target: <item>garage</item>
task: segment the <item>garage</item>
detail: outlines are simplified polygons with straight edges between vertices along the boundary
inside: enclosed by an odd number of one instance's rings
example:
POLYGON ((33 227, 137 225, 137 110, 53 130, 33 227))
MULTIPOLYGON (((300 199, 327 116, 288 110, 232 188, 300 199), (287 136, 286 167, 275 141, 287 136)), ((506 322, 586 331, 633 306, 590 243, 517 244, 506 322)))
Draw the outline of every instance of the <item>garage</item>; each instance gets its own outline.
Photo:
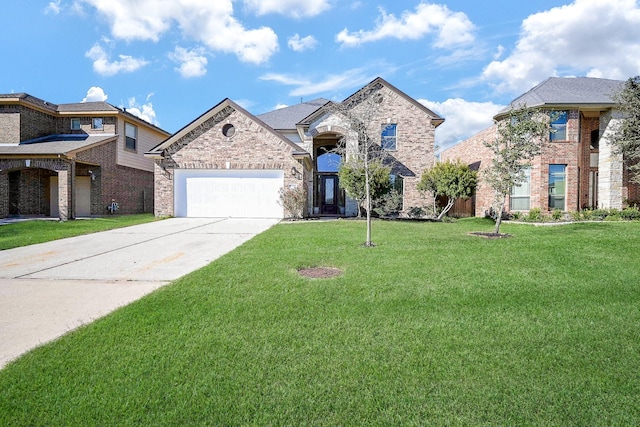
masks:
POLYGON ((174 177, 175 217, 226 217, 249 218, 280 218, 284 216, 283 208, 279 203, 279 192, 284 184, 284 174, 282 170, 223 170, 201 169, 176 169, 174 177))

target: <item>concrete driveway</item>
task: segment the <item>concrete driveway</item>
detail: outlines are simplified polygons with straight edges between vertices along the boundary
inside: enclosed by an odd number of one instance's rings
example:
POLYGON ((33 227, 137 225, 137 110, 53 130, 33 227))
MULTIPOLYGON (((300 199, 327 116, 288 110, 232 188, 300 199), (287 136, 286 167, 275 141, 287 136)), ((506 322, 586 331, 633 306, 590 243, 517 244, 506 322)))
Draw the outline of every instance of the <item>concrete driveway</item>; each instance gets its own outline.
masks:
POLYGON ((156 222, 24 247, 0 251, 0 367, 31 348, 54 339, 69 331, 98 318, 145 295, 177 278, 204 266, 277 223, 275 219, 198 218, 174 218, 156 222))

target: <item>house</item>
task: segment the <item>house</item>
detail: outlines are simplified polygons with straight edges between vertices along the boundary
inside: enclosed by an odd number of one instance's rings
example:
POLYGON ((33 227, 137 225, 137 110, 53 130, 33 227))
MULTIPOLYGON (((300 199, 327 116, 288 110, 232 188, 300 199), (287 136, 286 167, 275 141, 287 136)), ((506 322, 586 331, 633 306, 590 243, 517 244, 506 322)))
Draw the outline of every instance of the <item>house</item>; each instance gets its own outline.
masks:
POLYGON ((12 94, 0 94, 0 217, 19 216, 57 217, 63 220, 92 215, 106 214, 108 205, 114 200, 119 206, 119 213, 132 213, 151 212, 153 208, 153 162, 142 154, 168 137, 169 133, 125 111, 105 102, 74 103, 57 105, 24 93, 12 94))
MULTIPOLYGON (((354 134, 346 120, 329 107, 329 100, 320 98, 255 116, 230 99, 225 99, 148 152, 147 156, 155 160, 155 214, 159 216, 198 217, 270 217, 281 218, 286 215, 280 203, 280 189, 301 188, 307 195, 306 215, 354 216, 357 211, 357 203, 345 195, 339 184, 337 154, 331 151, 344 136, 349 144, 354 144, 354 134)), ((376 99, 375 115, 368 124, 385 144, 384 148, 394 160, 392 174, 397 183, 402 183, 404 209, 424 205, 425 201, 417 189, 421 173, 434 164, 434 131, 443 119, 381 78, 377 78, 341 103, 355 109, 360 108, 355 99, 376 99)))
MULTIPOLYGON (((551 126, 555 129, 543 145, 542 154, 533 160, 531 168, 527 170, 526 181, 512 190, 506 205, 506 211, 528 211, 534 207, 545 211, 575 211, 587 208, 621 208, 629 201, 637 201, 640 197, 638 186, 631 184, 623 166, 622 158, 613 152, 609 137, 621 117, 612 96, 624 85, 623 81, 594 78, 560 78, 552 77, 542 82, 516 99, 494 117, 495 122, 506 116, 510 108, 523 105, 553 112, 551 126)), ((459 160, 481 171, 490 166, 493 153, 483 144, 496 138, 496 124, 442 152, 440 160, 459 160)), ((484 216, 494 203, 494 195, 491 189, 481 178, 473 203, 472 209, 476 216, 484 216)))

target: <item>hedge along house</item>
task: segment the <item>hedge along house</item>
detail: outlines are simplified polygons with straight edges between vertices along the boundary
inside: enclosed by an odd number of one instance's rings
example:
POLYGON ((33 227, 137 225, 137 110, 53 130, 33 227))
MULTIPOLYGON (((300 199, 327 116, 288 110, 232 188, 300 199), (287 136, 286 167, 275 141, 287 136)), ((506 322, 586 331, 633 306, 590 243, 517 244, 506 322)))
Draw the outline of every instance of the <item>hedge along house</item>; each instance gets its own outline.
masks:
MULTIPOLYGON (((262 217, 281 218, 287 215, 280 203, 280 189, 301 188, 307 195, 306 215, 354 216, 357 211, 356 202, 348 198, 339 186, 338 171, 340 161, 332 151, 343 137, 347 136, 347 144, 353 144, 352 132, 344 119, 329 106, 330 101, 321 98, 256 116, 228 99, 224 100, 147 153, 155 162, 155 212, 157 216, 212 217, 262 217)), ((434 129, 445 120, 378 77, 342 103, 349 106, 354 97, 376 97, 376 115, 368 126, 387 141, 385 148, 394 159, 393 175, 403 184, 404 208, 423 205, 425 200, 416 188, 421 174, 434 163, 434 129)))
MULTIPOLYGON (((534 159, 523 184, 512 189, 506 208, 509 212, 522 211, 538 208, 544 211, 575 211, 587 208, 621 208, 630 200, 639 200, 638 186, 630 183, 624 168, 621 156, 615 155, 609 140, 611 133, 621 118, 612 96, 625 83, 614 79, 582 78, 549 78, 516 99, 494 117, 495 122, 504 118, 509 109, 518 106, 537 107, 552 113, 554 133, 550 133, 548 141, 544 142, 542 154, 534 159)), ((442 152, 441 161, 458 160, 482 171, 491 165, 492 153, 483 144, 496 138, 496 124, 442 152)), ((486 215, 494 201, 494 194, 481 177, 474 199, 473 213, 477 216, 486 215)))
POLYGON ((105 214, 112 200, 118 202, 120 213, 140 213, 153 211, 153 163, 142 154, 166 138, 169 133, 125 111, 104 102, 73 103, 56 105, 24 93, 0 95, 0 217, 21 216, 55 217, 64 220, 87 216, 105 214))

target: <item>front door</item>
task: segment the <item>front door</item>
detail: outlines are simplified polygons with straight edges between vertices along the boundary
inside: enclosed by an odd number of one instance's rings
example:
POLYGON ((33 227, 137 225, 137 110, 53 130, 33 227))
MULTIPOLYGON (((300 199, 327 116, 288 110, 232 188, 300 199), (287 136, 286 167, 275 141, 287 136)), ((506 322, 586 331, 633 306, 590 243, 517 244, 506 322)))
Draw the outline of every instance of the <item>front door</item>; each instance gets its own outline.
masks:
POLYGON ((338 214, 339 210, 338 201, 339 201, 339 197, 338 175, 322 175, 321 180, 321 185, 320 198, 321 196, 320 211, 321 214, 338 214))

